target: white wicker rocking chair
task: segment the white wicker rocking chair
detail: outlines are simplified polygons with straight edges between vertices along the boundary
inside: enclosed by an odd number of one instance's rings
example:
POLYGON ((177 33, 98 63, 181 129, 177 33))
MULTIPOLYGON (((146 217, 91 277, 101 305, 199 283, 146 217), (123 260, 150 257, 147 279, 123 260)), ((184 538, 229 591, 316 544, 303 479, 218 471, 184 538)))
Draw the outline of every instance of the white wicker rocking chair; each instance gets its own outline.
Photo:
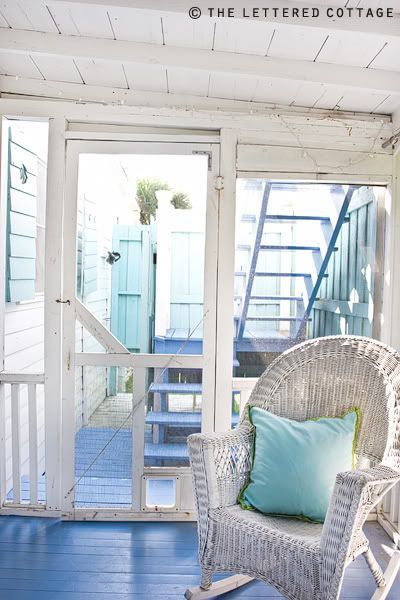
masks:
POLYGON ((372 600, 382 600, 390 591, 400 565, 400 551, 395 551, 384 574, 373 556, 362 527, 371 509, 379 503, 386 492, 400 480, 400 353, 372 339, 352 336, 332 336, 305 342, 283 353, 266 370, 260 378, 249 400, 248 405, 262 407, 282 416, 298 420, 319 416, 338 416, 355 405, 361 409, 361 424, 357 447, 357 470, 338 474, 325 523, 320 525, 289 518, 267 516, 254 511, 244 511, 237 503, 237 495, 249 476, 253 432, 246 409, 236 430, 223 434, 195 434, 189 437, 189 450, 194 482, 198 513, 199 555, 202 573, 200 587, 186 590, 186 599, 210 598, 234 589, 255 578, 271 584, 290 600, 334 600, 339 597, 345 567, 359 555, 363 553, 378 586, 372 600), (213 572, 240 573, 212 584, 213 572))

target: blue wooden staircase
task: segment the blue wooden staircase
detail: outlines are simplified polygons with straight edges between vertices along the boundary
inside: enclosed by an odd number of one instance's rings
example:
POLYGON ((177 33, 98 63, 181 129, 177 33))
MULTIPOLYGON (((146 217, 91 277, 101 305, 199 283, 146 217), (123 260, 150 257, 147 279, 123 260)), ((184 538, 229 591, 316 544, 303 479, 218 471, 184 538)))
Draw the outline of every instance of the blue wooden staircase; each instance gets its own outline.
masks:
MULTIPOLYGON (((355 187, 350 185, 345 192, 342 186, 331 187, 330 206, 324 201, 325 210, 318 214, 282 214, 273 214, 268 210, 275 183, 267 182, 264 187, 259 214, 243 214, 241 220, 252 228, 252 243, 239 243, 237 249, 245 252, 250 257, 242 271, 236 273, 236 277, 242 279, 242 295, 235 297, 240 303, 240 311, 236 318, 235 350, 233 364, 238 367, 236 352, 280 352, 307 337, 307 325, 311 318, 313 306, 333 252, 337 250, 336 245, 341 227, 345 219, 355 187), (294 243, 273 243, 268 238, 268 230, 276 229, 281 224, 283 232, 288 225, 294 229, 303 227, 301 235, 294 234, 294 243), (254 314, 254 307, 257 303, 268 308, 271 304, 280 308, 278 314, 254 314), (268 280, 276 282, 273 293, 264 291, 260 293, 257 280, 268 280), (266 325, 267 334, 256 338, 249 331, 253 323, 266 325), (293 259, 285 262, 285 266, 277 268, 278 262, 267 258, 273 256, 281 256, 288 252, 293 259), (305 225, 312 231, 318 231, 318 236, 310 235, 310 242, 304 235, 305 225), (285 328, 271 330, 267 327, 271 324, 278 326, 285 324, 285 328), (282 280, 290 281, 290 285, 281 286, 282 280)), ((152 383, 148 391, 159 395, 159 401, 154 410, 147 413, 146 422, 149 437, 145 445, 145 461, 148 466, 163 466, 169 464, 187 464, 188 458, 185 437, 192 431, 199 431, 201 427, 201 413, 195 410, 170 410, 169 395, 201 395, 202 383, 171 382, 166 372, 162 381, 152 383)), ((237 424, 238 414, 232 414, 232 425, 237 424)))
POLYGON ((237 351, 252 351, 279 352, 306 338, 307 332, 307 324, 311 317, 313 305, 317 298, 319 289, 324 277, 332 254, 337 249, 335 245, 356 186, 349 186, 346 192, 342 186, 333 186, 331 192, 330 216, 302 214, 272 214, 268 212, 270 198, 276 184, 266 181, 258 216, 249 214, 242 215, 242 221, 255 224, 256 230, 252 247, 238 244, 238 249, 251 249, 251 258, 248 270, 235 273, 236 277, 244 278, 243 296, 239 298, 241 305, 240 315, 237 320, 237 330, 236 347, 237 351), (270 224, 281 224, 283 228, 288 225, 294 228, 304 226, 305 223, 316 223, 320 229, 320 242, 316 243, 312 239, 310 244, 270 244, 264 242, 270 224), (259 270, 260 255, 265 252, 270 253, 290 253, 294 257, 297 253, 310 254, 312 260, 306 260, 299 270, 294 269, 259 270), (259 278, 268 278, 277 282, 277 290, 281 287, 279 282, 284 279, 303 281, 303 292, 299 294, 260 294, 255 292, 256 283, 259 278), (251 335, 251 322, 258 322, 282 324, 289 323, 288 334, 284 335, 277 330, 269 335, 262 336, 251 335), (279 305, 279 315, 261 314, 253 314, 257 301, 279 305), (282 310, 282 304, 290 307, 290 312, 285 314, 282 310))

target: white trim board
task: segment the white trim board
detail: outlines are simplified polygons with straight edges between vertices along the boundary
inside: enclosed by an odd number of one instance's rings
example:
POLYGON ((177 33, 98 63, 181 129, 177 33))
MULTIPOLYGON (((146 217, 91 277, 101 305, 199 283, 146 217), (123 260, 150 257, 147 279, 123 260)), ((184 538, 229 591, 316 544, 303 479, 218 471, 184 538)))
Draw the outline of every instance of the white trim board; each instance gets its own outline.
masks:
MULTIPOLYGON (((147 115, 169 117, 182 117, 176 125, 182 128, 210 129, 215 130, 223 126, 240 127, 240 119, 247 120, 243 127, 260 130, 266 118, 297 117, 307 120, 331 120, 337 122, 345 122, 349 127, 357 123, 392 123, 391 115, 323 109, 238 100, 204 97, 185 94, 175 94, 160 92, 136 91, 129 96, 129 101, 120 102, 120 93, 123 99, 130 90, 100 86, 73 84, 61 84, 71 87, 71 99, 57 87, 57 82, 49 82, 3 75, 0 79, 1 96, 0 101, 5 107, 7 99, 12 101, 8 106, 15 107, 1 111, 12 116, 18 114, 16 103, 22 108, 21 116, 44 118, 62 116, 70 120, 79 119, 91 123, 95 122, 99 115, 103 115, 102 120, 107 123, 144 124, 156 126, 161 124, 154 122, 150 123, 140 120, 139 116, 147 115), (81 99, 76 93, 77 89, 87 90, 81 99), (30 107, 30 113, 25 112, 26 107, 30 107)), ((165 120, 161 125, 165 127, 173 126, 165 120)))
POLYGON ((286 59, 193 48, 184 48, 122 40, 93 38, 41 32, 9 29, 3 29, 0 41, 0 51, 35 56, 54 56, 75 59, 105 60, 124 64, 131 63, 147 65, 158 65, 210 72, 250 76, 258 78, 271 78, 279 80, 324 84, 368 93, 374 92, 400 96, 400 72, 372 69, 312 61, 286 59))
POLYGON ((366 152, 358 152, 343 150, 330 150, 307 148, 301 148, 242 144, 238 144, 237 151, 237 170, 251 172, 268 172, 272 171, 284 173, 323 173, 352 175, 356 177, 374 175, 389 178, 392 173, 392 157, 389 155, 366 152))
MULTIPOLYGON (((52 117, 61 117, 74 122, 86 123, 100 131, 104 128, 118 127, 120 132, 126 126, 128 132, 132 126, 156 128, 175 128, 178 137, 180 129, 192 128, 215 131, 225 127, 239 130, 239 141, 283 145, 298 147, 300 139, 305 146, 362 151, 371 153, 382 152, 382 142, 393 134, 393 126, 389 117, 327 111, 300 110, 287 107, 273 108, 264 106, 258 111, 248 103, 240 103, 240 110, 234 110, 232 102, 222 105, 221 110, 196 108, 189 109, 183 105, 173 108, 87 104, 41 99, 28 99, 15 96, 8 98, 0 97, 0 113, 18 118, 45 119, 52 117)), ((392 153, 390 146, 385 152, 392 153)))

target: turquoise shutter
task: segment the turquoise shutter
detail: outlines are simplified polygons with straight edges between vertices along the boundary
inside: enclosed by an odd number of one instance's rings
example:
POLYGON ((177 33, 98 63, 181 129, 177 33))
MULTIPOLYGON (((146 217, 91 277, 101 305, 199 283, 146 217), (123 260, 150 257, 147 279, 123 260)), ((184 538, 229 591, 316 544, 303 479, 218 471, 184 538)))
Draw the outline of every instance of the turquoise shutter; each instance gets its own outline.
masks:
POLYGON ((7 264, 6 301, 13 302, 33 299, 35 295, 36 261, 36 243, 37 227, 36 222, 37 200, 36 194, 37 162, 37 155, 19 144, 12 140, 11 128, 9 128, 8 145, 8 175, 7 198, 7 264))
POLYGON ((151 320, 154 309, 151 293, 152 281, 154 274, 154 267, 150 259, 151 250, 150 227, 138 225, 114 225, 113 230, 113 244, 112 249, 120 253, 121 257, 119 261, 113 264, 112 269, 111 327, 111 332, 132 352, 149 352, 151 337, 151 320))

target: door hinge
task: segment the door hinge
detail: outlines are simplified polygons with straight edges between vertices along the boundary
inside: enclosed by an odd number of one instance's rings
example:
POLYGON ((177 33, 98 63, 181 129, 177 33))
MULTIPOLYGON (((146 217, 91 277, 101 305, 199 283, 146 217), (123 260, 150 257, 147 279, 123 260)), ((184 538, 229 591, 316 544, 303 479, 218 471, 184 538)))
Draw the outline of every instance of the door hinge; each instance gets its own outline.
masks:
POLYGON ((211 171, 212 169, 212 152, 210 151, 200 151, 195 150, 197 151, 192 151, 192 154, 195 155, 204 155, 208 157, 208 170, 211 171))
POLYGON ((224 189, 224 178, 221 176, 217 176, 215 182, 215 189, 219 191, 224 189))

